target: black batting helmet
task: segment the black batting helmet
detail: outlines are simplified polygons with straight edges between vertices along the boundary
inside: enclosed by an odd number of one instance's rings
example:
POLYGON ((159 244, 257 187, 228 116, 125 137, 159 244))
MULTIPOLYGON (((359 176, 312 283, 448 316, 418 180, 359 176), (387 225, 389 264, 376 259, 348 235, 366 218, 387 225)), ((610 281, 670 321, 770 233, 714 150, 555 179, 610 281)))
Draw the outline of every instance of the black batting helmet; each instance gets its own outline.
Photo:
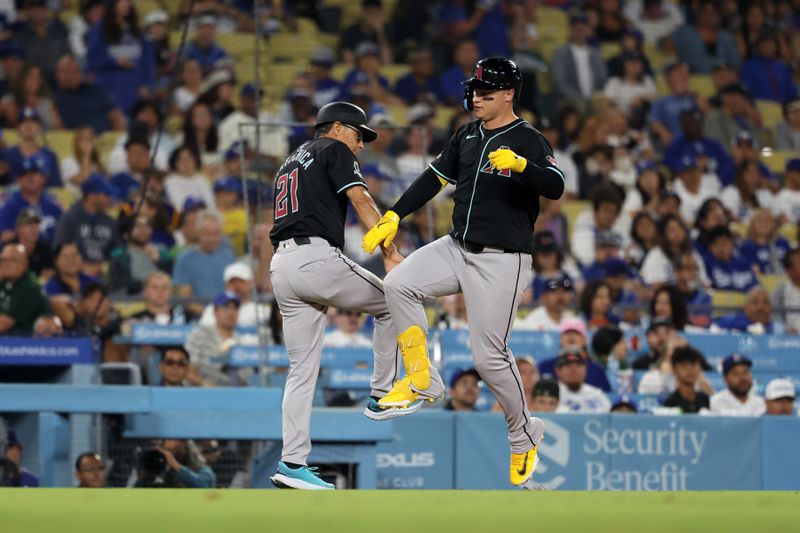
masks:
POLYGON ((472 98, 475 89, 490 90, 498 90, 515 89, 515 97, 519 97, 522 85, 522 75, 520 70, 514 62, 508 59, 500 57, 490 57, 479 60, 474 69, 472 77, 463 82, 465 89, 463 105, 466 111, 473 111, 472 98))
POLYGON ((362 132, 364 142, 367 143, 374 141, 377 137, 377 133, 366 125, 367 121, 365 112, 359 107, 350 103, 341 101, 328 103, 320 109, 317 114, 315 128, 334 122, 340 122, 354 127, 362 132))

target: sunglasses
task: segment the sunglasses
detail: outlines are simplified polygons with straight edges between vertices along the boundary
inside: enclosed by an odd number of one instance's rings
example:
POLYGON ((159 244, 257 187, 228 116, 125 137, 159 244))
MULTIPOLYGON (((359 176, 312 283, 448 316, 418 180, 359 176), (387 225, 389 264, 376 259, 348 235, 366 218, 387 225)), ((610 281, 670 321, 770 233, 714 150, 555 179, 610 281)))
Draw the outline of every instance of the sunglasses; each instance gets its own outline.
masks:
POLYGON ((167 359, 162 362, 167 366, 173 367, 172 366, 184 367, 188 366, 188 362, 184 360, 177 360, 167 359))
POLYGON ((357 133, 357 141, 362 143, 363 139, 363 133, 358 129, 350 125, 345 123, 341 123, 343 126, 357 133))

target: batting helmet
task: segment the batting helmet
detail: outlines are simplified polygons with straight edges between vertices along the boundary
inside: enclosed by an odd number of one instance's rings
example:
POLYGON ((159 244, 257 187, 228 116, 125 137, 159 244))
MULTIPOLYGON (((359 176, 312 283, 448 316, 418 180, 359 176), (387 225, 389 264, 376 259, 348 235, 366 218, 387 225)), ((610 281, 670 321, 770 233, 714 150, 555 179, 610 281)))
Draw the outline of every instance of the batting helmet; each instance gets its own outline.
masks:
POLYGON ((490 90, 498 90, 515 89, 515 97, 519 97, 522 85, 522 75, 520 70, 514 62, 508 59, 500 57, 490 57, 479 60, 474 69, 472 77, 463 82, 465 86, 463 105, 465 110, 473 111, 472 97, 475 89, 490 90))
POLYGON ((340 122, 354 127, 362 132, 364 142, 368 143, 374 141, 377 137, 377 133, 366 125, 367 121, 365 112, 359 107, 353 104, 346 102, 332 102, 322 107, 317 114, 315 128, 334 122, 340 122))

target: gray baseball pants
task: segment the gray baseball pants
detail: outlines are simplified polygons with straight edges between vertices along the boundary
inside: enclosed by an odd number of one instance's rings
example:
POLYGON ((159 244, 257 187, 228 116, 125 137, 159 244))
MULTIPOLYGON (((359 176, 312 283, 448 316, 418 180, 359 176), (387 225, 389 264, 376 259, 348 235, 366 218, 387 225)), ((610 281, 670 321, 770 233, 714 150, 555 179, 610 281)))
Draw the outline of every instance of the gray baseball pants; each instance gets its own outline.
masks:
POLYGON ((323 239, 312 237, 310 244, 298 245, 291 239, 280 242, 270 264, 270 277, 274 293, 283 317, 283 335, 290 363, 282 404, 283 460, 304 465, 311 450, 310 421, 315 387, 320 367, 327 306, 369 313, 374 317, 374 370, 371 382, 371 394, 380 397, 385 396, 402 374, 403 364, 397 343, 396 332, 386 303, 382 281, 355 263, 323 239))
POLYGON ((530 282, 532 261, 531 254, 507 253, 497 249, 485 249, 480 254, 467 251, 449 234, 415 251, 389 273, 384 281, 387 302, 397 329, 400 333, 415 324, 428 333, 428 323, 422 303, 425 297, 438 297, 463 292, 469 323, 470 342, 476 369, 501 406, 508 426, 511 449, 512 453, 524 453, 539 442, 534 441, 533 430, 518 368, 507 343, 522 292, 530 282))

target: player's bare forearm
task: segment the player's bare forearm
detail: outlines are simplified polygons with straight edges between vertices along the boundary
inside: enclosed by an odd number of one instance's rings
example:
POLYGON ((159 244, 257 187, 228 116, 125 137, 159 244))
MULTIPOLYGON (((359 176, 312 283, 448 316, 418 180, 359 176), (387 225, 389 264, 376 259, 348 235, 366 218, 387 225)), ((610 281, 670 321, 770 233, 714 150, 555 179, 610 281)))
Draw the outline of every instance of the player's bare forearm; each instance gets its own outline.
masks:
MULTIPOLYGON (((365 230, 369 230, 378 223, 381 218, 381 214, 377 206, 366 188, 358 186, 347 189, 346 193, 362 226, 365 230)), ((399 255, 393 243, 389 245, 381 247, 384 257, 391 256, 395 254, 399 255)))

